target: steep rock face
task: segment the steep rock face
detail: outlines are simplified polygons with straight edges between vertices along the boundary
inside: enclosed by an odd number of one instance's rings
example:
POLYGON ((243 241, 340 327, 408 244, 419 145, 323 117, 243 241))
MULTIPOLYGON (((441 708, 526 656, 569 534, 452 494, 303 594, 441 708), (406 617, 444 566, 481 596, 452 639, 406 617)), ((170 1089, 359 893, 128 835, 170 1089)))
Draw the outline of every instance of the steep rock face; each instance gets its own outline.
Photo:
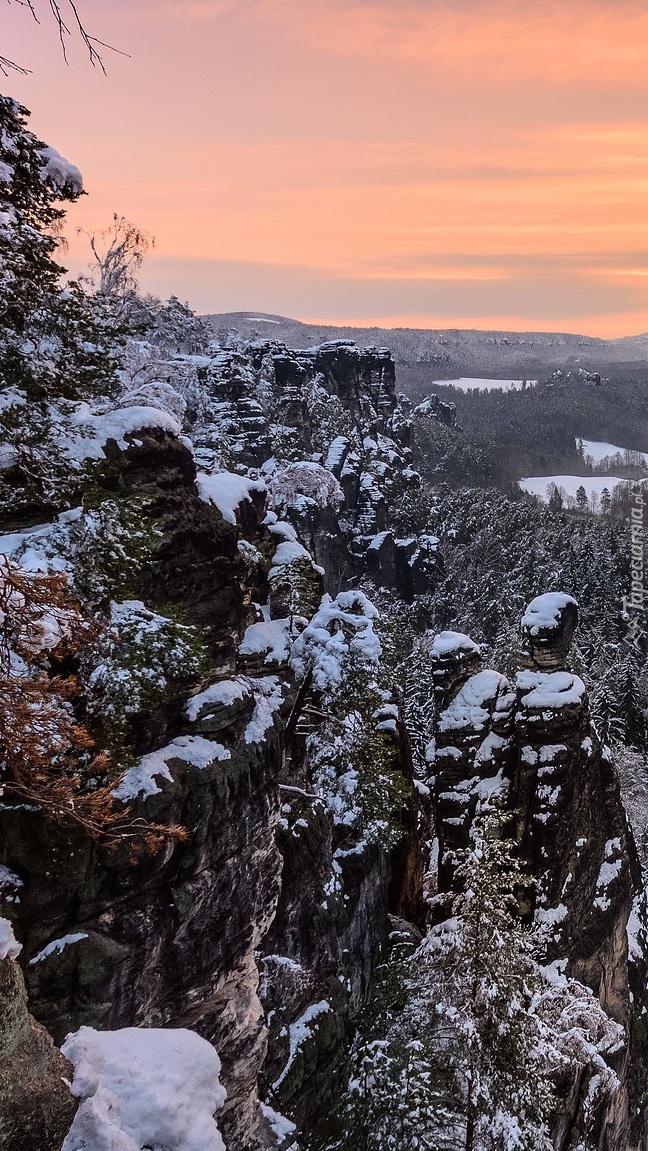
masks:
POLYGON ((277 841, 283 856, 282 889, 277 916, 263 944, 262 997, 270 1023, 270 1056, 264 1068, 267 1097, 275 1109, 286 1111, 307 1130, 332 1107, 344 1077, 343 1047, 351 1032, 351 1022, 370 995, 374 968, 382 953, 387 935, 389 861, 377 848, 345 852, 333 847, 332 822, 321 803, 285 789, 282 793, 282 831, 277 841))
POLYGON ((374 969, 384 952, 389 926, 391 860, 377 845, 342 846, 330 815, 322 801, 288 784, 282 790, 282 829, 277 841, 283 857, 282 890, 275 920, 263 943, 262 998, 270 1023, 270 1057, 263 1072, 272 1106, 286 1111, 307 1131, 332 1108, 344 1081, 343 1049, 352 1032, 352 1022, 371 994, 374 969))
MULTIPOLYGON (((262 945, 262 997, 270 1025, 270 1054, 264 1072, 266 1098, 272 1107, 288 1113, 306 1133, 315 1129, 335 1104, 346 1073, 344 1050, 357 1015, 372 993, 376 964, 385 956, 390 912, 421 918, 423 846, 407 739, 394 703, 371 704, 366 726, 328 693, 327 682, 341 643, 348 644, 353 653, 354 632, 363 631, 367 646, 375 645, 369 613, 376 611, 361 593, 348 592, 322 607, 295 646, 302 672, 294 710, 287 727, 285 771, 280 788, 282 803, 278 844, 283 856, 282 887, 276 917, 262 945), (362 794, 364 761, 358 747, 368 746, 383 776, 396 780, 403 810, 389 813, 400 823, 402 834, 390 833, 387 810, 368 810, 362 794)), ((355 706, 363 708, 361 674, 357 679, 355 706)), ((381 804, 375 793, 370 803, 381 804)))
MULTIPOLYGON (((186 844, 171 845, 133 864, 126 850, 107 854, 79 832, 51 829, 36 811, 4 804, 0 813, 3 858, 21 882, 20 897, 10 913, 22 943, 31 1010, 59 1044, 67 1032, 83 1024, 109 1029, 130 1025, 191 1027, 214 1043, 221 1056, 228 1100, 221 1124, 231 1148, 253 1146, 258 1123, 256 1078, 266 1052, 266 1030, 257 991, 258 977, 254 954, 272 919, 279 892, 281 860, 274 839, 279 810, 278 777, 281 763, 278 679, 241 680, 238 706, 186 708, 180 698, 151 713, 137 713, 131 723, 136 752, 148 763, 147 752, 158 756, 147 776, 136 776, 127 794, 134 810, 162 824, 180 823, 190 833, 186 844), (170 783, 159 788, 153 770, 166 772, 170 783)), ((92 501, 101 509, 108 492, 126 516, 136 507, 146 552, 124 573, 128 592, 160 608, 171 603, 202 629, 217 683, 236 668, 237 648, 247 626, 256 620, 250 597, 267 587, 268 560, 255 547, 255 540, 271 558, 277 543, 262 524, 266 501, 242 500, 238 525, 230 523, 196 492, 194 466, 186 447, 155 431, 141 432, 136 443, 93 474, 92 501), (240 534, 247 534, 258 559, 237 548, 240 534)), ((24 1142, 25 1151, 43 1144, 24 1142)))
POLYGON ((475 673, 459 689, 440 716, 436 729, 434 760, 437 770, 435 781, 435 800, 440 851, 439 858, 439 881, 442 890, 449 890, 456 862, 456 850, 467 846, 469 829, 478 804, 500 789, 511 760, 512 742, 511 736, 513 696, 507 679, 495 672, 486 670, 475 673))
POLYGON ((72 1066, 55 1047, 49 1034, 28 1012, 26 991, 22 972, 14 959, 9 956, 0 960, 0 1144, 7 1151, 32 1151, 36 1148, 58 1151, 71 1124, 77 1105, 66 1084, 71 1080, 72 1066))
MULTIPOLYGON (((173 603, 190 621, 204 628, 218 666, 234 666, 237 636, 251 616, 249 606, 245 601, 246 572, 244 558, 238 548, 238 531, 196 495, 194 463, 188 450, 177 438, 149 432, 136 438, 141 442, 112 457, 119 478, 115 485, 125 507, 138 506, 146 534, 146 563, 134 565, 127 577, 129 593, 156 608, 173 603)), ((261 533, 260 525, 265 513, 264 500, 252 495, 240 505, 241 532, 253 539, 261 533)), ((98 501, 99 507, 114 485, 102 478, 98 501)))
MULTIPOLYGON (((391 509, 416 490, 420 479, 413 469, 411 404, 395 391, 395 365, 387 348, 359 348, 344 339, 307 350, 292 350, 279 343, 261 342, 221 349, 212 359, 204 357, 193 366, 195 380, 181 384, 181 372, 177 382, 188 401, 187 418, 200 466, 265 467, 271 483, 278 466, 274 457, 315 461, 340 483, 341 507, 296 489, 284 512, 307 543, 317 563, 323 567, 328 590, 335 590, 350 577, 368 573, 410 600, 417 591, 428 590, 441 567, 434 539, 400 538, 390 529, 391 509)), ((439 420, 448 416, 439 409, 439 420)))
MULTIPOLYGON (((26 968, 32 1008, 59 1043, 69 1030, 85 1024, 107 1029, 125 1026, 188 1026, 210 1040, 222 1056, 229 1103, 221 1125, 233 1148, 252 1144, 257 1124, 256 1079, 266 1052, 266 1030, 257 991, 258 975, 253 953, 269 924, 279 891, 280 861, 272 835, 276 809, 271 743, 263 756, 239 756, 227 765, 187 773, 172 789, 179 794, 157 801, 156 816, 183 818, 194 834, 188 851, 176 850, 172 859, 117 869, 114 862, 88 859, 78 850, 68 865, 68 873, 54 884, 45 867, 57 862, 55 851, 40 861, 32 850, 22 859, 8 835, 10 856, 30 885, 39 886, 38 902, 26 899, 19 919, 29 956, 37 962, 26 968), (63 950, 42 954, 55 940, 63 940, 63 950)), ((177 780, 180 765, 172 765, 177 780)))
MULTIPOLYGON (((284 724, 298 721, 305 704, 287 662, 291 643, 321 602, 323 575, 289 524, 268 511, 265 483, 233 473, 198 473, 187 446, 166 429, 142 427, 122 447, 108 439, 101 458, 80 471, 73 494, 83 505, 36 529, 3 537, 13 562, 30 562, 42 571, 62 557, 77 586, 111 608, 114 626, 131 610, 153 626, 170 611, 199 630, 208 660, 199 682, 179 675, 174 692, 149 705, 145 696, 127 712, 126 734, 135 759, 120 790, 136 816, 188 829, 188 840, 132 861, 127 850, 107 853, 78 831, 51 828, 37 811, 5 804, 0 810, 3 859, 22 885, 9 913, 24 947, 22 959, 33 1013, 57 1041, 83 1024, 106 1030, 135 1025, 191 1027, 213 1043, 221 1059, 227 1101, 218 1122, 230 1151, 270 1145, 259 1116, 257 1077, 278 1085, 273 1096, 307 1124, 327 1110, 342 1075, 341 1055, 355 1015, 370 994, 374 967, 388 935, 388 911, 415 904, 423 865, 415 827, 393 857, 376 846, 344 844, 321 800, 307 794, 311 784, 305 746, 293 740, 288 764, 284 724), (302 1017, 315 1020, 314 1039, 292 1060, 289 1040, 302 1017), (271 1011, 278 993, 282 1003, 272 1024, 270 1059, 264 1009, 271 1011), (264 1008, 258 995, 259 952, 263 951, 264 1008), (300 975, 287 985, 286 972, 300 975)), ((405 772, 409 771, 405 742, 389 734, 405 772)))
MULTIPOLYGON (((644 1040, 631 1035, 631 1006, 638 976, 646 962, 633 934, 633 898, 640 899, 641 877, 609 753, 602 747, 590 718, 584 684, 564 666, 577 618, 577 605, 571 597, 551 593, 531 602, 522 621, 529 643, 531 668, 521 671, 513 685, 495 672, 478 670, 478 648, 465 636, 447 632, 436 638, 433 653, 439 708, 431 757, 435 774, 435 802, 440 848, 439 889, 450 890, 457 850, 468 845, 469 828, 478 804, 504 788, 515 823, 515 835, 534 880, 534 904, 527 909, 545 933, 548 962, 568 956, 570 973, 593 989, 605 1010, 626 1029, 627 1045, 612 1058, 621 1086, 597 1124, 598 1146, 611 1149, 640 1146, 643 1135, 636 1104, 645 1075, 640 1071, 644 1040)), ((560 1129, 558 1147, 568 1147, 580 1104, 572 1097, 560 1129)))

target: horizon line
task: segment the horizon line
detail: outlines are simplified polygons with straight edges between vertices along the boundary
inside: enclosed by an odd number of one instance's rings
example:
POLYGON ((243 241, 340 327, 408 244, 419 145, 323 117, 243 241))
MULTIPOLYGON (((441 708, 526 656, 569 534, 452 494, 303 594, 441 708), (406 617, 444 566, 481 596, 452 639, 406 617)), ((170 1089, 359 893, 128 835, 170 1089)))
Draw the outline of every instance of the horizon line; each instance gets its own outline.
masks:
POLYGON ((198 314, 208 317, 242 316, 249 321, 298 323, 307 326, 369 330, 375 329, 387 331, 476 332, 485 334, 540 335, 562 335, 602 342, 609 342, 627 339, 637 339, 648 335, 648 328, 640 330, 631 330, 622 335, 606 336, 594 335, 585 329, 572 329, 557 326, 537 327, 517 325, 503 326, 501 317, 499 324, 489 324, 487 320, 472 322, 464 320, 452 323, 433 323, 423 317, 400 317, 335 319, 306 318, 278 313, 267 312, 262 309, 244 309, 239 308, 228 311, 202 311, 198 314))

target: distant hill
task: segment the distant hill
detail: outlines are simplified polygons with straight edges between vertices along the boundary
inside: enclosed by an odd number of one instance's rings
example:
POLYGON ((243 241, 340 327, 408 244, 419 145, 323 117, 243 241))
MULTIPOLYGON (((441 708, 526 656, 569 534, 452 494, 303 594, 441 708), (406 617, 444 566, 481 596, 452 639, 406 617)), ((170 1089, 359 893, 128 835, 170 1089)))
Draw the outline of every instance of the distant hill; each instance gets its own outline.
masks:
POLYGON ((399 366, 399 384, 409 392, 426 391, 426 385, 436 380, 467 376, 492 376, 497 378, 542 377, 557 369, 570 370, 582 369, 617 376, 648 374, 648 334, 609 340, 568 333, 485 331, 476 330, 355 327, 304 323, 287 317, 259 312, 235 312, 205 316, 217 332, 235 330, 246 338, 276 338, 290 347, 304 347, 331 339, 350 338, 360 346, 378 345, 390 347, 399 366))

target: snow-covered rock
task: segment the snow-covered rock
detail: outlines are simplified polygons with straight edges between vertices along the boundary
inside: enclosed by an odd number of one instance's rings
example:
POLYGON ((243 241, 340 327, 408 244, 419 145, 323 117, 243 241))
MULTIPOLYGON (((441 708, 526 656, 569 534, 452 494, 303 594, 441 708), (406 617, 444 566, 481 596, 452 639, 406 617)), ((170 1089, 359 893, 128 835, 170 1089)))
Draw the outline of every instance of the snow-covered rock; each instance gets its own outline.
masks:
POLYGON ((523 615, 521 622, 522 630, 529 644, 533 661, 537 667, 552 669, 563 667, 567 656, 578 621, 578 602, 570 595, 563 592, 549 592, 537 597, 530 602, 523 615))
POLYGON ((176 436, 180 434, 180 424, 172 415, 158 407, 138 406, 125 407, 106 411, 93 411, 88 403, 75 404, 69 411, 60 411, 51 405, 50 410, 54 438, 59 451, 70 463, 71 467, 78 466, 88 461, 98 461, 106 458, 106 445, 112 440, 122 451, 127 449, 129 439, 146 428, 160 429, 176 436))
POLYGON ((9 920, 0 917, 0 959, 16 959, 22 950, 22 945, 16 940, 12 925, 9 920))
POLYGON ((265 495, 267 491, 265 482, 261 479, 255 479, 226 471, 213 474, 198 473, 196 477, 196 484, 201 499, 216 506, 225 520, 232 525, 237 523, 237 511, 243 502, 250 502, 254 492, 265 495))
POLYGON ((125 1028, 121 1030, 100 1032, 88 1027, 82 1027, 66 1039, 61 1051, 75 1065, 71 1091, 81 1102, 61 1151, 149 1151, 226 1151, 214 1116, 223 1106, 227 1094, 220 1083, 220 1061, 212 1046, 195 1033, 184 1029, 125 1028))
POLYGON ((178 737, 165 747, 150 753, 141 758, 139 762, 125 772, 121 781, 113 793, 116 799, 124 801, 133 799, 139 796, 144 798, 158 793, 162 790, 156 781, 157 778, 172 782, 174 777, 171 769, 173 764, 183 764, 200 769, 204 769, 216 762, 231 759, 231 752, 220 744, 198 735, 188 735, 178 737))

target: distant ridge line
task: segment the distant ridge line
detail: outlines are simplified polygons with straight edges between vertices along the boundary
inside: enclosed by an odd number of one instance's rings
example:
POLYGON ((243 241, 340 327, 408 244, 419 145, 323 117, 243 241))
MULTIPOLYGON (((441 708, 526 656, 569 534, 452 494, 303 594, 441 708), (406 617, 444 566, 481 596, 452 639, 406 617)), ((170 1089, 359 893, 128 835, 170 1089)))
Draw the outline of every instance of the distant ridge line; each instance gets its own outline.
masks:
POLYGON ((238 332, 242 338, 278 340, 293 348, 306 347, 332 339, 351 339, 361 347, 376 344, 390 347, 398 365, 403 385, 407 387, 408 375, 414 373, 418 381, 448 378, 448 372, 455 376, 522 376, 582 369, 587 372, 630 374, 648 374, 648 333, 610 339, 565 332, 515 332, 497 329, 409 328, 359 327, 344 325, 311 323, 276 314, 250 310, 204 315, 204 319, 218 332, 238 332))

